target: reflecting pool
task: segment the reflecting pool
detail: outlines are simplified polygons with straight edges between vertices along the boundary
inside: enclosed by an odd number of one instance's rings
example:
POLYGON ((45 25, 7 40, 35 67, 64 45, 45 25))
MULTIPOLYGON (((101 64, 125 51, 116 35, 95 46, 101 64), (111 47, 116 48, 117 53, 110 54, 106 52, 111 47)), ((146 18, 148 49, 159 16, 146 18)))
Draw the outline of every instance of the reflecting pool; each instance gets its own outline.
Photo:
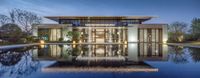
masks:
POLYGON ((108 78, 134 78, 132 77, 141 78, 180 78, 178 77, 187 78, 196 78, 200 77, 200 48, 193 48, 178 46, 170 46, 154 43, 129 43, 127 44, 78 44, 74 45, 60 44, 55 45, 55 44, 32 46, 18 48, 2 49, 0 51, 0 78, 45 78, 43 77, 52 78, 103 78, 101 77, 108 78))

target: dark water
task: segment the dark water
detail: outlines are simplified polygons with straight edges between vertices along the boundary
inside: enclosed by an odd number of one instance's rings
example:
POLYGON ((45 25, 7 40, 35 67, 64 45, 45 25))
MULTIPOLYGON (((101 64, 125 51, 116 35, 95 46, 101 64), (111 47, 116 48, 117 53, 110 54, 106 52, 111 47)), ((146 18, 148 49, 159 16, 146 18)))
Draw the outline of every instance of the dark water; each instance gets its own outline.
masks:
POLYGON ((178 46, 170 46, 159 44, 152 43, 150 44, 144 43, 136 44, 127 44, 103 45, 43 45, 26 47, 6 49, 0 49, 0 78, 200 78, 200 48, 193 48, 178 46))

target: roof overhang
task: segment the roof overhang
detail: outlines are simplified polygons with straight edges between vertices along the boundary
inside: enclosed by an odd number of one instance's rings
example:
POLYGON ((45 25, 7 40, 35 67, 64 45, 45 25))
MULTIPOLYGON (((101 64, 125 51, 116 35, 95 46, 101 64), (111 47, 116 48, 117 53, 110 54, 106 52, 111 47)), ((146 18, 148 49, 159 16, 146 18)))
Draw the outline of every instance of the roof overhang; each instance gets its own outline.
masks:
POLYGON ((59 19, 132 19, 145 21, 149 20, 153 18, 157 18, 153 16, 45 16, 45 18, 47 18, 51 20, 57 21, 58 23, 59 19))

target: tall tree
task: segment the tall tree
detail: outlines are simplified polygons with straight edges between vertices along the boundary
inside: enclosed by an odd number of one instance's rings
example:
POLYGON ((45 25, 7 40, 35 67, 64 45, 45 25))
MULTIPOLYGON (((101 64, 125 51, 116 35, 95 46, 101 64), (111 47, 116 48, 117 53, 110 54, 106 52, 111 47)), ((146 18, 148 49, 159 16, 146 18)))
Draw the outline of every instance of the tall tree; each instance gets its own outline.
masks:
POLYGON ((25 10, 15 9, 13 10, 16 14, 15 17, 16 15, 16 20, 20 25, 21 27, 22 25, 23 30, 28 34, 30 34, 32 31, 32 25, 35 24, 40 24, 42 20, 43 19, 36 14, 31 12, 29 12, 25 10))
POLYGON ((16 13, 15 9, 14 9, 10 11, 8 16, 6 15, 0 14, 0 21, 1 25, 3 25, 9 23, 15 24, 16 17, 16 13))
POLYGON ((28 36, 32 31, 32 25, 35 24, 40 24, 42 20, 43 19, 36 14, 35 13, 24 10, 18 9, 13 9, 9 12, 9 16, 4 15, 0 14, 0 22, 2 25, 7 23, 18 24, 20 27, 21 25, 21 27, 25 33, 27 33, 28 36))
POLYGON ((169 32, 169 40, 173 41, 174 42, 182 42, 184 37, 185 31, 186 33, 187 24, 183 22, 172 22, 174 23, 170 24, 168 28, 169 32))
POLYGON ((192 34, 193 34, 195 39, 200 39, 200 18, 194 18, 192 21, 192 25, 191 26, 192 30, 192 34))

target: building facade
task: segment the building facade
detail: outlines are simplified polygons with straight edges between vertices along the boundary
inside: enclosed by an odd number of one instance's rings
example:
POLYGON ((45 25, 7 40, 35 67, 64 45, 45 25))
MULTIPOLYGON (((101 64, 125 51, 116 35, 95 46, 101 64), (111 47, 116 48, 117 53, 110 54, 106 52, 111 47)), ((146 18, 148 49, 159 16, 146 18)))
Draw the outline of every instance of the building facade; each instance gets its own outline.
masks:
POLYGON ((165 43, 167 40, 167 24, 143 24, 143 22, 147 21, 155 17, 147 16, 47 16, 46 18, 56 21, 59 24, 44 24, 34 25, 33 34, 33 36, 36 36, 40 38, 38 39, 42 39, 48 41, 69 41, 75 43, 120 43, 141 42, 146 42, 165 43))

